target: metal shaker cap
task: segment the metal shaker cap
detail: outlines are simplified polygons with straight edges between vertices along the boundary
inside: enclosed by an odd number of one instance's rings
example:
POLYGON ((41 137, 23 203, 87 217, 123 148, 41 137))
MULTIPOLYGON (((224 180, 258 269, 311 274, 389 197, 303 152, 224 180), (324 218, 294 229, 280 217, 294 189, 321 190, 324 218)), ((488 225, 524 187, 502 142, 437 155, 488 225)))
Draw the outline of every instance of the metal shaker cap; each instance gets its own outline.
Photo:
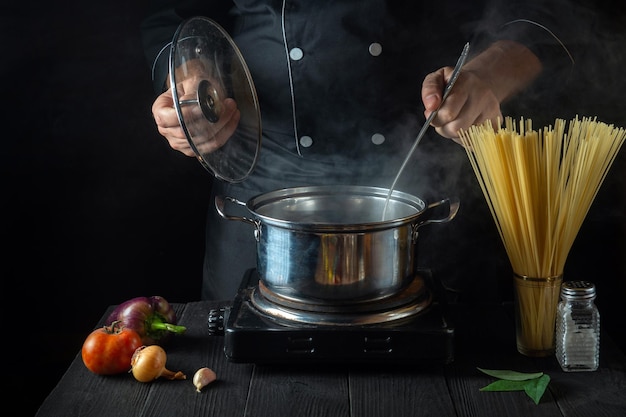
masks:
POLYGON ((590 282, 586 281, 567 281, 562 283, 561 290, 561 297, 565 299, 590 299, 596 297, 596 289, 594 284, 590 282))

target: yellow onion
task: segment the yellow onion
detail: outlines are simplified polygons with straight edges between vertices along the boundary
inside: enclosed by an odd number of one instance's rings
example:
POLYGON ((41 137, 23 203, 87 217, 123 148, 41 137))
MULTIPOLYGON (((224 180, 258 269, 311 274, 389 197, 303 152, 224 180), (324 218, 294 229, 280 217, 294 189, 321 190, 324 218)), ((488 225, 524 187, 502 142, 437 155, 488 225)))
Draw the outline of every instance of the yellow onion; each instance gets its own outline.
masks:
POLYGON ((157 345, 152 345, 148 346, 142 346, 136 349, 131 359, 131 371, 136 380, 143 382, 149 382, 161 377, 171 380, 180 379, 186 379, 186 375, 180 371, 176 372, 171 371, 166 368, 167 355, 163 348, 157 345))

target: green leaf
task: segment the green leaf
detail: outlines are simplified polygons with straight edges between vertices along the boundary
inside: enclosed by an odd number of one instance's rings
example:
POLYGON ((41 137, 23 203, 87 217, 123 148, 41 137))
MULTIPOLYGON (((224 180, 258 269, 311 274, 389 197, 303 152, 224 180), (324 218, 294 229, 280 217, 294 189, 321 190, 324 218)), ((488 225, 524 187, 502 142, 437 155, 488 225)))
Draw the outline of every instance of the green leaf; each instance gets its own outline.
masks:
POLYGON ((540 400, 544 393, 550 381, 550 377, 545 374, 538 378, 528 381, 527 382, 524 390, 529 397, 532 398, 535 404, 539 404, 540 400))
POLYGON ((543 372, 529 373, 525 373, 509 370, 494 370, 484 369, 477 367, 478 370, 488 375, 501 379, 511 381, 522 381, 529 380, 541 377, 543 374, 543 372))
POLYGON ((506 380, 500 379, 480 389, 480 391, 522 391, 526 390, 526 386, 529 381, 516 381, 506 380))
POLYGON ((477 368, 482 372, 486 374, 500 379, 480 389, 480 391, 523 391, 538 405, 544 393, 550 381, 550 377, 542 372, 536 373, 523 373, 507 370, 488 370, 477 368))

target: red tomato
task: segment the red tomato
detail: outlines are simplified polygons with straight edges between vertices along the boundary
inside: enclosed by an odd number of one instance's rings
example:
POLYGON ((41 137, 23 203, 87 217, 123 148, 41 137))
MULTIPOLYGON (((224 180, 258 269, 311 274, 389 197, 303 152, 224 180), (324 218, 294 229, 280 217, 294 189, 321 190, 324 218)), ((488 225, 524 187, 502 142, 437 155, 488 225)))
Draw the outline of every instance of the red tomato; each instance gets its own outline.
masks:
POLYGON ((82 358, 85 365, 91 372, 101 375, 109 375, 127 372, 131 369, 131 359, 136 349, 143 345, 141 338, 137 332, 129 328, 120 327, 120 323, 118 322, 95 330, 89 334, 83 344, 81 352, 82 358))

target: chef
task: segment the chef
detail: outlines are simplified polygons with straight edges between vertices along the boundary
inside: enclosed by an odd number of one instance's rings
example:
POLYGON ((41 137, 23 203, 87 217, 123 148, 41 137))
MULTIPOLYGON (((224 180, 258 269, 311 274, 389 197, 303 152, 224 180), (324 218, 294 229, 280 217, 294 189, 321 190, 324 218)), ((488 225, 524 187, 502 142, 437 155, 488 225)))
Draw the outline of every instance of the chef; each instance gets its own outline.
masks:
MULTIPOLYGON (((470 55, 455 85, 396 187, 427 200, 460 195, 462 209, 453 226, 428 232, 418 259, 426 267, 438 270, 450 288, 463 287, 460 271, 507 263, 505 254, 495 264, 484 255, 500 244, 461 147, 454 143, 458 130, 490 119, 495 125, 503 115, 502 107, 532 89, 545 72, 568 60, 567 51, 556 38, 554 16, 531 1, 522 5, 504 1, 455 1, 373 0, 361 1, 333 0, 299 1, 282 0, 198 1, 174 1, 156 0, 142 24, 143 38, 157 96, 152 111, 159 133, 166 138, 172 148, 189 156, 195 155, 178 120, 168 82, 168 60, 172 38, 182 21, 193 16, 207 16, 219 24, 233 39, 248 66, 258 96, 262 123, 262 147, 253 172, 241 183, 214 179, 211 195, 226 195, 245 201, 256 195, 284 187, 337 184, 389 187, 427 116, 441 104, 443 90, 465 43, 470 42, 470 55)), ((223 220, 211 206, 208 216, 202 299, 233 299, 245 271, 256 266, 255 240, 249 224, 223 220)))

